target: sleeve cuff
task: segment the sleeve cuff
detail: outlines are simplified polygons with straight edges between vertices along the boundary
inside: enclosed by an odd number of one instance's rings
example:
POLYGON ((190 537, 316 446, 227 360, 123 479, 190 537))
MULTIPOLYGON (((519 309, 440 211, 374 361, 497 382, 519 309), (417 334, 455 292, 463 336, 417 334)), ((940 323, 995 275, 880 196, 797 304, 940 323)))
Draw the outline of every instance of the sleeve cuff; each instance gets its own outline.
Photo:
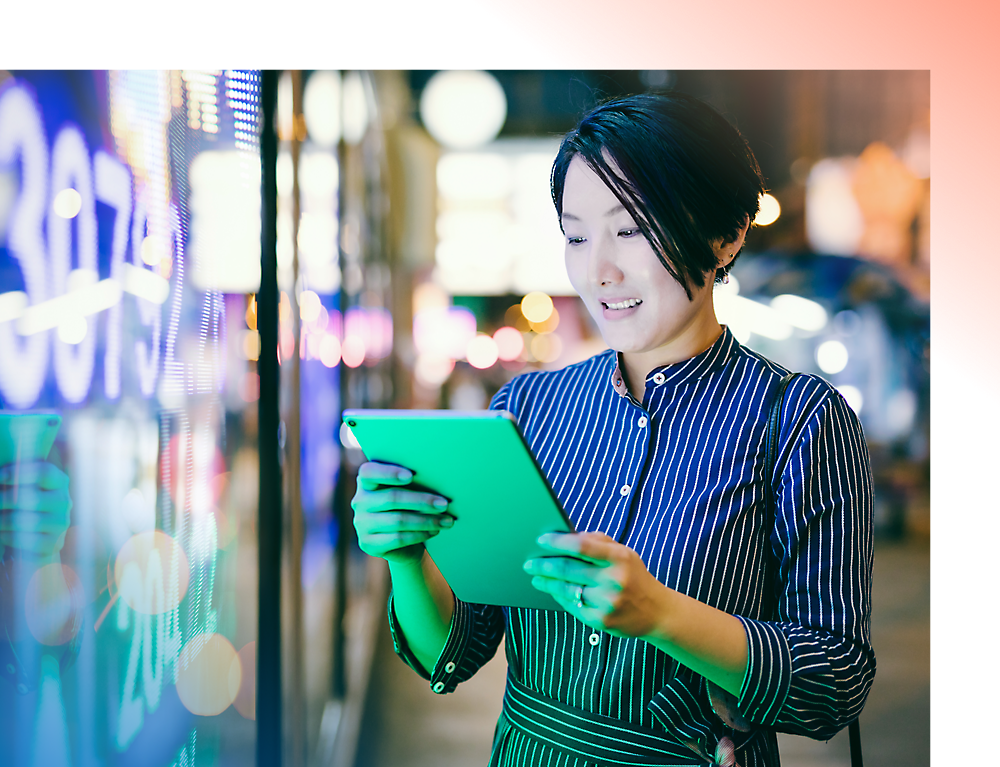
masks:
POLYGON ((777 721, 790 689, 792 678, 792 660, 787 638, 776 625, 738 616, 746 632, 748 643, 748 667, 737 703, 737 711, 746 720, 760 726, 773 726, 777 721))
POLYGON ((475 612, 467 605, 456 597, 454 601, 455 606, 445 645, 430 674, 412 653, 398 624, 393 605, 393 594, 390 593, 387 607, 389 624, 395 651, 406 663, 425 679, 429 680, 432 692, 444 694, 454 691, 460 681, 456 673, 465 654, 471 638, 475 612))

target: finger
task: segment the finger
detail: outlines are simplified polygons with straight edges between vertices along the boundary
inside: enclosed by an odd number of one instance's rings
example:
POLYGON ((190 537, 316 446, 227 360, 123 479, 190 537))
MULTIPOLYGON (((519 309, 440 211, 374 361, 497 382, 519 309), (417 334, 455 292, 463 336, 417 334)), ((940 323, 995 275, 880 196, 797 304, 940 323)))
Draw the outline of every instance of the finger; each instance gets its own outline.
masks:
POLYGON ((406 547, 425 542, 435 534, 424 532, 414 531, 395 534, 378 534, 365 539, 359 542, 363 551, 371 556, 380 557, 406 547))
POLYGON ((12 487, 0 492, 0 512, 29 511, 43 512, 51 516, 56 524, 68 526, 69 520, 69 514, 72 504, 67 492, 63 490, 39 490, 36 485, 12 487))
POLYGON ((47 533, 29 532, 0 532, 0 544, 15 549, 41 555, 53 554, 56 550, 61 536, 47 533))
POLYGON ((359 467, 358 474, 358 482, 366 489, 374 489, 381 485, 406 485, 413 479, 413 472, 406 468, 397 465, 377 462, 366 462, 359 467))
POLYGON ((0 484, 37 485, 48 490, 69 488, 69 477, 53 464, 41 461, 27 461, 8 465, 0 468, 0 484))
POLYGON ((435 494, 411 490, 393 488, 366 492, 363 497, 356 498, 357 503, 356 507, 365 511, 372 512, 406 510, 432 514, 439 514, 448 508, 448 500, 435 494))
POLYGON ((61 534, 68 527, 58 515, 42 511, 17 509, 0 512, 0 531, 9 532, 36 532, 61 534))
POLYGON ((576 559, 564 557, 542 557, 528 560, 524 564, 524 568, 529 574, 585 586, 591 586, 597 584, 597 573, 601 568, 595 566, 576 559))
POLYGON ((540 536, 537 540, 538 545, 542 548, 555 554, 564 554, 588 561, 595 565, 606 566, 613 561, 614 547, 622 546, 609 538, 605 541, 598 539, 589 538, 590 534, 575 533, 571 534, 547 533, 540 536))
POLYGON ((453 523, 452 518, 445 515, 433 515, 403 512, 378 512, 366 516, 363 521, 366 534, 374 534, 416 531, 423 531, 437 533, 442 529, 451 527, 453 523))

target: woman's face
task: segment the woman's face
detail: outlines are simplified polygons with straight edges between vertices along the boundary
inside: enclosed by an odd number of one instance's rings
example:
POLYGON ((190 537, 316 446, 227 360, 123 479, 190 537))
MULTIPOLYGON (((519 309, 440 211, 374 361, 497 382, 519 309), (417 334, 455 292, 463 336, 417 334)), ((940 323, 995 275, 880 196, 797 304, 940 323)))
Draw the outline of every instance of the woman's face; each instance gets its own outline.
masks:
POLYGON ((565 258, 569 278, 595 320, 609 348, 622 352, 634 383, 654 367, 687 359, 707 349, 718 336, 719 326, 714 313, 711 278, 700 288, 692 285, 693 300, 689 300, 684 287, 667 272, 633 219, 617 198, 581 157, 577 156, 570 161, 564 185, 562 223, 566 235, 565 258))

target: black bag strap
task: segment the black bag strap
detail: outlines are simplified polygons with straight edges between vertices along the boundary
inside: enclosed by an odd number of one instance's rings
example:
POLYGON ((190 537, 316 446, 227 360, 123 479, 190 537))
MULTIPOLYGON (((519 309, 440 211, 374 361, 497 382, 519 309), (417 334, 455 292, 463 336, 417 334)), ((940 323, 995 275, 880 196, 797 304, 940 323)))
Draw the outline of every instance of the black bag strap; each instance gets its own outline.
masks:
MULTIPOLYGON (((765 447, 765 479, 768 484, 768 490, 765 494, 768 524, 765 530, 773 529, 775 522, 775 511, 776 501, 770 485, 773 479, 774 470, 777 462, 778 442, 786 389, 797 374, 790 373, 782 378, 770 407, 767 424, 765 447)), ((855 719, 849 726, 851 762, 852 767, 863 767, 859 721, 855 719)))

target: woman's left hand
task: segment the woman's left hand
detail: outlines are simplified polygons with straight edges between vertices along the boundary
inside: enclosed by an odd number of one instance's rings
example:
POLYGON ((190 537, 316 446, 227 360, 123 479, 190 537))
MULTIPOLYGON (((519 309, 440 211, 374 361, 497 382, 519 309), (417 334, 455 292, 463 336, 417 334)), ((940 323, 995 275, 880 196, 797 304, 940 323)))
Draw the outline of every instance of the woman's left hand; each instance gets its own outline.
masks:
POLYGON ((639 555, 632 549, 599 532, 570 534, 545 534, 538 539, 539 545, 552 555, 528 560, 523 567, 532 577, 533 587, 549 594, 568 612, 589 626, 614 635, 643 638, 655 634, 664 616, 670 590, 652 575, 639 555), (579 600, 582 586, 582 607, 579 600))

